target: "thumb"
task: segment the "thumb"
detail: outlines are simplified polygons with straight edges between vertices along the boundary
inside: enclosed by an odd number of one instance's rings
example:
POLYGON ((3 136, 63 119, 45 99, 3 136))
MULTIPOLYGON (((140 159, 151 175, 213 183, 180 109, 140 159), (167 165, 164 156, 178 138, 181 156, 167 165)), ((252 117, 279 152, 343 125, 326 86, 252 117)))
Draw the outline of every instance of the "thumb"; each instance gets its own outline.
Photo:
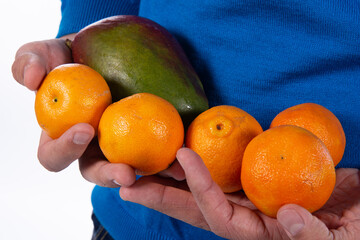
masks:
POLYGON ((43 132, 42 133, 38 150, 38 158, 40 162, 47 170, 55 172, 61 171, 71 164, 72 162, 81 157, 81 156, 85 151, 88 145, 94 136, 95 132, 92 126, 88 124, 84 123, 80 123, 75 125, 69 129, 61 136, 57 139, 52 139, 43 132))
POLYGON ((277 219, 280 224, 285 230, 290 239, 294 240, 317 239, 333 239, 332 234, 324 223, 314 216, 308 211, 300 206, 293 204, 289 204, 280 208, 277 214, 277 219))

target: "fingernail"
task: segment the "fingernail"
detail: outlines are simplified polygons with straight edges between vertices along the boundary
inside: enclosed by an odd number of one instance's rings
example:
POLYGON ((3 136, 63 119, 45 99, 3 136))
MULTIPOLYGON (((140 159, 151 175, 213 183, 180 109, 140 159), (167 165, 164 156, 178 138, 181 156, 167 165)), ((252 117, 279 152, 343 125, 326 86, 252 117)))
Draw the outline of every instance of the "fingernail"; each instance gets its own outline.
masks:
POLYGON ((121 184, 119 184, 114 178, 113 183, 114 183, 119 186, 121 186, 121 184))
POLYGON ((292 210, 284 210, 279 213, 277 218, 278 220, 285 229, 286 230, 293 236, 297 235, 302 229, 303 228, 305 224, 302 218, 296 211, 292 210))
POLYGON ((85 133, 75 133, 74 137, 73 138, 73 143, 74 143, 78 145, 82 145, 87 144, 90 140, 91 136, 89 134, 85 133))

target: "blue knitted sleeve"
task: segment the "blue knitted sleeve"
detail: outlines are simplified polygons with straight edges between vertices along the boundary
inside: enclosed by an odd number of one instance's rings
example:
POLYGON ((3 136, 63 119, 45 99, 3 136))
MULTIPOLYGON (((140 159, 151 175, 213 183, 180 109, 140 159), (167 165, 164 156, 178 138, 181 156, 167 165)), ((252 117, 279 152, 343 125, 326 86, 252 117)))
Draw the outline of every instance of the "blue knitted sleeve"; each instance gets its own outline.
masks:
POLYGON ((115 15, 137 15, 138 13, 140 0, 62 0, 61 11, 62 16, 57 37, 60 37, 71 33, 75 33, 84 27, 94 22, 103 18, 115 15))

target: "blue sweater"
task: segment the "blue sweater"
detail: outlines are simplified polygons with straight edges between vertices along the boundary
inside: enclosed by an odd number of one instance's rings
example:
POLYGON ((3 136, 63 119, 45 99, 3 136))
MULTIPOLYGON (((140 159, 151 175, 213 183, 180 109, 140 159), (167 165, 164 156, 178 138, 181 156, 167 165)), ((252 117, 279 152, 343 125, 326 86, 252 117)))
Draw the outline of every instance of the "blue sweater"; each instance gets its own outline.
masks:
MULTIPOLYGON (((157 0, 80 0, 74 1, 62 0, 62 18, 58 36, 78 31, 84 26, 107 16, 124 14, 139 15, 153 20, 166 28, 178 39, 202 81, 211 106, 225 104, 237 106, 254 116, 260 123, 264 129, 268 128, 271 121, 281 110, 300 103, 311 102, 321 104, 333 112, 339 119, 343 125, 347 140, 345 154, 338 167, 360 168, 360 123, 360 13, 358 1, 316 0, 309 1, 299 0, 262 0, 258 1, 246 0, 183 0, 179 1, 157 0)), ((122 201, 119 196, 118 189, 95 187, 92 197, 95 215, 115 239, 220 239, 211 233, 191 226, 139 205, 122 201)))

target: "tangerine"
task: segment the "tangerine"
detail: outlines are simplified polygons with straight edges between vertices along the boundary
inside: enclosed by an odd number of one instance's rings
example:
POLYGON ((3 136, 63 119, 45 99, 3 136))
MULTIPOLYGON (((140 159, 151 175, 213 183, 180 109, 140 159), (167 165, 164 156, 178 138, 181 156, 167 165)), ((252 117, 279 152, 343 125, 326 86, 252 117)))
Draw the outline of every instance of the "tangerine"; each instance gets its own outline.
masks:
POLYGON ((182 147, 184 139, 184 127, 180 115, 174 106, 164 99, 155 95, 148 93, 138 93, 122 99, 110 105, 104 112, 99 124, 98 138, 100 147, 106 158, 113 163, 124 163, 129 165, 136 169, 137 174, 142 175, 149 175, 157 173, 167 168, 175 160, 177 150, 182 147))
POLYGON ((323 141, 325 145, 328 149, 332 157, 335 166, 340 162, 343 156, 345 150, 346 140, 344 131, 340 122, 336 116, 329 110, 323 106, 313 103, 303 103, 286 109, 278 114, 273 120, 269 128, 282 125, 294 125, 305 128, 313 133, 323 141))
POLYGON ((328 150, 322 141, 311 132, 301 127, 289 125, 284 125, 268 129, 260 134, 249 143, 245 150, 242 164, 241 179, 244 192, 249 199, 260 211, 269 216, 276 217, 277 212, 280 207, 286 204, 297 204, 307 209, 308 211, 313 212, 321 208, 328 200, 334 188, 336 179, 334 163, 328 150))
POLYGON ((228 193, 237 191, 241 189, 241 185, 240 176, 242 159, 245 148, 250 141, 252 139, 263 131, 262 128, 255 118, 241 109, 234 106, 223 105, 213 107, 205 111, 196 117, 190 125, 187 131, 185 145, 196 152, 202 159, 207 167, 213 179, 220 187, 224 192, 228 193))
POLYGON ((51 138, 55 139, 61 136, 64 132, 77 123, 88 123, 92 125, 96 131, 98 127, 99 121, 103 112, 112 100, 110 90, 104 78, 97 72, 88 66, 79 64, 63 64, 50 71, 43 81, 36 94, 35 103, 35 110, 37 121, 40 126, 51 138))

